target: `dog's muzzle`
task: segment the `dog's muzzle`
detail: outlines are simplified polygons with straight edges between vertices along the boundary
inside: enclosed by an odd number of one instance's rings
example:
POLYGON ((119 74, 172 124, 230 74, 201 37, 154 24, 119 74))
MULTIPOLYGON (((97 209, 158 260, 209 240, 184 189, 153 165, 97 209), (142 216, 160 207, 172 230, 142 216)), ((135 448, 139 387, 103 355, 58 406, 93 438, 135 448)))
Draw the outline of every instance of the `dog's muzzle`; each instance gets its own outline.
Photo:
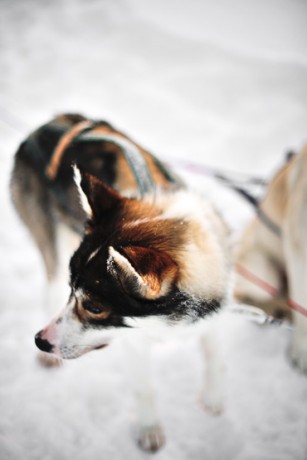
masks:
POLYGON ((53 346, 49 341, 41 338, 41 335, 42 331, 41 331, 37 333, 35 337, 35 343, 38 348, 42 351, 49 353, 51 353, 54 347, 53 346))

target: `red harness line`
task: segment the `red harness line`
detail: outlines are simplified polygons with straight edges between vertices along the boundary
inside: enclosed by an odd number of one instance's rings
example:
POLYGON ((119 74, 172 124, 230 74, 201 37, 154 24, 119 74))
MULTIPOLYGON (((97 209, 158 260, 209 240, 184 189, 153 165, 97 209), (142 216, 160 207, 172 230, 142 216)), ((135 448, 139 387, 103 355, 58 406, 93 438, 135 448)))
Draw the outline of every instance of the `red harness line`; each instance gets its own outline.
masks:
MULTIPOLYGON (((236 270, 239 274, 252 283, 256 285, 264 291, 273 297, 278 294, 278 290, 274 287, 244 267, 240 264, 236 264, 236 270)), ((292 299, 290 297, 287 301, 287 305, 292 309, 307 317, 307 310, 292 299)))

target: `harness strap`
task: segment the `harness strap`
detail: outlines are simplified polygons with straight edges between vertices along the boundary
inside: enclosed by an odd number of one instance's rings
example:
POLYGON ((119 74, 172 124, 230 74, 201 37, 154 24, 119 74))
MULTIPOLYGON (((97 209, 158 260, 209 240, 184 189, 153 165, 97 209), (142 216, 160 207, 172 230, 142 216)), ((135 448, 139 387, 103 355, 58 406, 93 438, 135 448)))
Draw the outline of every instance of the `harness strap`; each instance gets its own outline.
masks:
POLYGON ((284 321, 267 314, 261 309, 257 307, 242 303, 233 305, 224 312, 228 312, 241 315, 251 321, 261 325, 267 324, 271 325, 271 324, 285 327, 287 329, 291 330, 294 328, 284 321))
MULTIPOLYGON (((240 264, 236 264, 235 268, 238 273, 246 279, 261 289, 269 294, 270 296, 275 297, 278 293, 278 289, 271 285, 251 271, 244 267, 240 264)), ((288 298, 287 301, 288 306, 293 310, 298 312, 303 315, 307 317, 307 309, 303 306, 299 304, 291 298, 288 298)))
POLYGON ((106 141, 114 144, 120 148, 121 152, 128 163, 142 197, 156 188, 150 171, 144 157, 136 146, 127 139, 117 134, 92 133, 92 129, 100 125, 96 122, 86 120, 76 124, 61 137, 55 149, 45 172, 47 176, 51 181, 55 180, 64 154, 69 145, 79 142, 106 141))
POLYGON ((259 204, 257 207, 257 214, 260 221, 272 232, 277 236, 280 237, 282 236, 282 229, 274 222, 271 219, 261 208, 259 204))
POLYGON ((278 294, 278 290, 262 279, 250 271, 240 264, 236 264, 235 268, 238 273, 249 281, 263 290, 273 297, 277 295, 278 294))
POLYGON ((97 133, 93 135, 90 131, 80 135, 73 142, 100 141, 106 141, 114 144, 120 148, 123 155, 127 161, 133 174, 141 195, 143 196, 156 188, 150 171, 147 165, 147 163, 144 157, 136 146, 127 139, 117 134, 105 134, 97 133))
POLYGON ((93 126, 93 122, 88 120, 79 122, 70 129, 63 134, 55 148, 50 160, 49 164, 46 169, 46 173, 47 177, 51 180, 55 180, 64 152, 71 143, 75 137, 76 137, 85 130, 89 129, 93 126))
POLYGON ((282 231, 280 227, 273 221, 271 219, 261 207, 260 199, 258 199, 241 186, 238 186, 235 182, 230 179, 225 177, 226 176, 222 176, 214 175, 218 179, 222 179, 226 185, 238 193, 252 205, 255 209, 258 217, 261 222, 272 232, 277 236, 280 237, 282 236, 282 231))

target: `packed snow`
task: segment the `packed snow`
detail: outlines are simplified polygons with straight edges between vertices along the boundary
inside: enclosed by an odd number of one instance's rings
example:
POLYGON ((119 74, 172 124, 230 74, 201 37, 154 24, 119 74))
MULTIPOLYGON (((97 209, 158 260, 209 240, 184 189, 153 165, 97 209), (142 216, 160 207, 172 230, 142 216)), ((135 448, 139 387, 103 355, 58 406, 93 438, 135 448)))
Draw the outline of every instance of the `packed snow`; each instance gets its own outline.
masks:
MULTIPOLYGON (((129 358, 120 339, 108 348, 88 354, 57 369, 45 369, 38 365, 33 337, 48 321, 45 305, 45 281, 41 261, 28 233, 17 217, 10 202, 8 184, 14 153, 25 135, 57 113, 78 111, 97 118, 106 118, 177 168, 187 181, 215 199, 233 229, 238 230, 251 214, 250 208, 230 192, 216 186, 210 178, 187 172, 182 165, 186 160, 212 167, 269 177, 281 163, 286 150, 299 147, 306 141, 307 129, 307 3, 301 0, 215 0, 158 0, 76 1, 1 0, 0 81, 0 198, 1 208, 0 319, 1 363, 0 386, 0 460, 56 460, 141 459, 147 456, 135 446, 133 437, 134 403, 129 386, 129 358)), ((222 415, 215 417, 203 411, 197 402, 203 366, 196 338, 192 336, 159 344, 153 350, 153 372, 160 418, 167 437, 166 446, 154 456, 160 460, 307 460, 307 378, 292 367, 286 356, 291 333, 287 327, 269 326, 261 327, 241 317, 225 314, 221 319, 220 339, 225 358, 225 409, 222 415)))

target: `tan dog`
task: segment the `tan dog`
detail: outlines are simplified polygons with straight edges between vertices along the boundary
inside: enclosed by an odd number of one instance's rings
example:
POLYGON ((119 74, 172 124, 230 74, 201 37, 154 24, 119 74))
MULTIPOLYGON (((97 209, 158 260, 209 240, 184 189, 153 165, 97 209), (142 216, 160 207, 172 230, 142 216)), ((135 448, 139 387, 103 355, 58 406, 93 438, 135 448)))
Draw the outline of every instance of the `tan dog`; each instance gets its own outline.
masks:
POLYGON ((291 359, 303 372, 307 372, 307 246, 306 242, 307 230, 307 145, 299 154, 292 156, 288 162, 280 169, 270 182, 266 195, 259 207, 258 215, 249 224, 242 236, 236 256, 237 270, 235 289, 235 297, 240 301, 260 306, 268 313, 278 317, 283 316, 292 317, 294 328, 290 352, 291 359))

